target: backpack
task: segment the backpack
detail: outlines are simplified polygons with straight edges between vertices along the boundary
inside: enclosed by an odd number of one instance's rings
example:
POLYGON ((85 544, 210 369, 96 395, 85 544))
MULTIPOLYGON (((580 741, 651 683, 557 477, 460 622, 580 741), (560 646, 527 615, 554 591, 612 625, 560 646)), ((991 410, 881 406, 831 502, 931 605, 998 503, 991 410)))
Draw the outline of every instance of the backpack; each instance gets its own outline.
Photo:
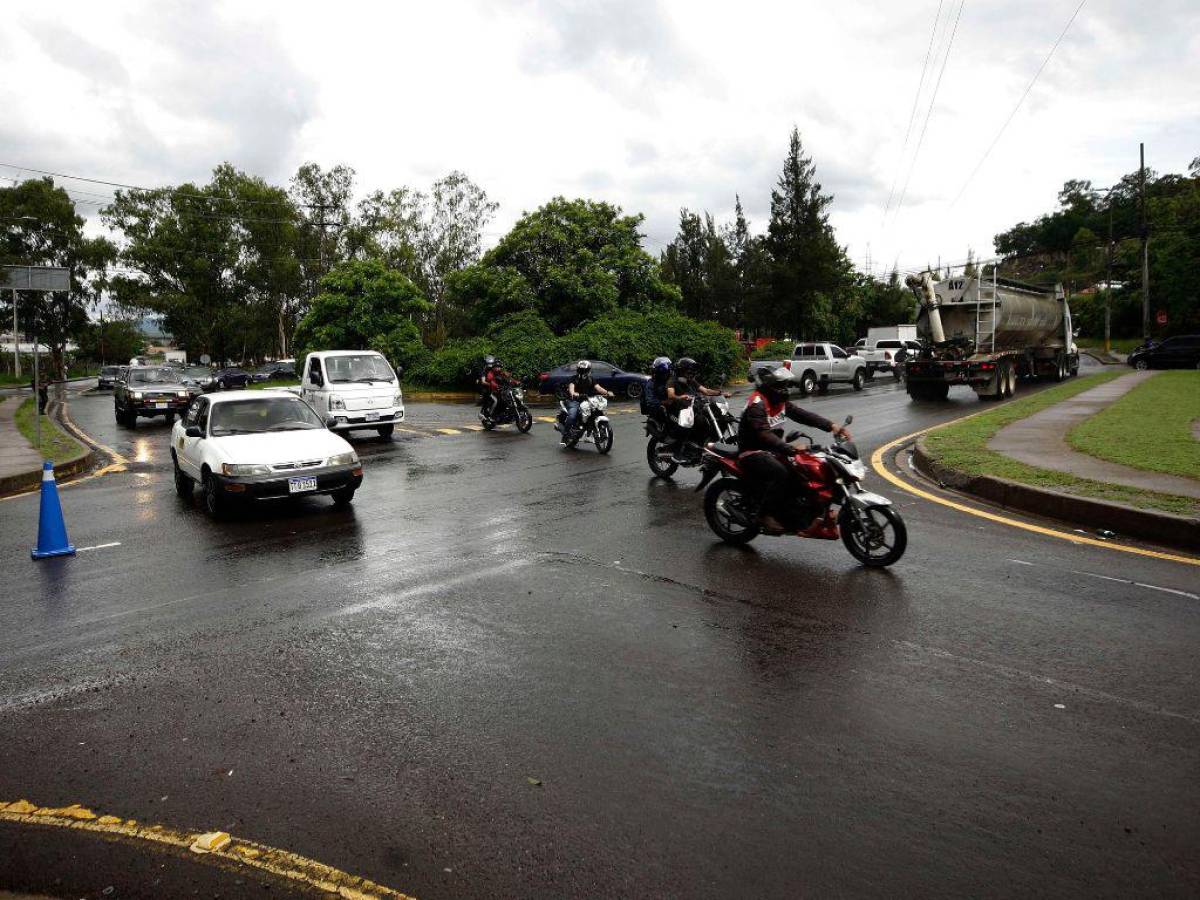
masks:
POLYGON ((651 378, 645 385, 640 401, 640 410, 643 415, 649 415, 661 408, 665 398, 665 385, 656 384, 651 378))

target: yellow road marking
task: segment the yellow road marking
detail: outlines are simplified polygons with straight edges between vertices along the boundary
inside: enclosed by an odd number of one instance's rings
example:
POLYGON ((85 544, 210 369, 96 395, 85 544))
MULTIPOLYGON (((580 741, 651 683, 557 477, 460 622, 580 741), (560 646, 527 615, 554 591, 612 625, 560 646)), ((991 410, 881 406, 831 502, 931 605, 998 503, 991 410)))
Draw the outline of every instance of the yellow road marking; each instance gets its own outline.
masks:
POLYGON ((979 413, 967 416, 921 430, 894 440, 877 449, 872 455, 871 462, 875 471, 888 481, 907 492, 926 500, 978 517, 1019 529, 1080 544, 1196 566, 1200 566, 1200 559, 1182 555, 1124 545, 1048 528, 976 508, 941 497, 911 485, 887 469, 883 459, 888 452, 931 431, 949 426, 979 413))
POLYGON ((556 421, 556 417, 542 416, 536 417, 536 421, 547 423, 553 423, 556 421))
POLYGON ((469 431, 480 432, 484 430, 482 425, 466 425, 462 427, 469 431))
POLYGON ((463 433, 459 430, 454 428, 438 428, 437 431, 443 434, 450 435, 457 435, 463 433))
POLYGON ((254 869, 350 900, 372 900, 379 897, 388 900, 411 900, 408 895, 297 854, 228 835, 222 832, 187 832, 160 825, 149 825, 109 815, 100 815, 77 804, 57 808, 41 807, 24 800, 6 803, 0 800, 0 821, 67 828, 97 833, 132 842, 143 841, 171 846, 191 853, 194 858, 205 860, 212 858, 254 869))

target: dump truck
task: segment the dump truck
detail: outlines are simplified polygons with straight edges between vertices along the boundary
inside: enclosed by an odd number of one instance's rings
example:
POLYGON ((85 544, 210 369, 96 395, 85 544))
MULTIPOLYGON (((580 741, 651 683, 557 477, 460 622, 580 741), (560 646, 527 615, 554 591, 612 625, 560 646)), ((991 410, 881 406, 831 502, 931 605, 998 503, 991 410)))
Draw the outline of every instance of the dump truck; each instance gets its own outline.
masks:
POLYGON ((1079 351, 1075 344, 1069 305, 1061 286, 1040 287, 998 277, 994 266, 990 273, 947 278, 935 283, 930 273, 910 277, 905 281, 920 303, 916 326, 922 342, 922 349, 905 360, 907 391, 913 400, 945 400, 952 385, 969 385, 981 399, 1002 399, 1013 395, 1021 379, 1047 378, 1059 381, 1079 373, 1079 351))

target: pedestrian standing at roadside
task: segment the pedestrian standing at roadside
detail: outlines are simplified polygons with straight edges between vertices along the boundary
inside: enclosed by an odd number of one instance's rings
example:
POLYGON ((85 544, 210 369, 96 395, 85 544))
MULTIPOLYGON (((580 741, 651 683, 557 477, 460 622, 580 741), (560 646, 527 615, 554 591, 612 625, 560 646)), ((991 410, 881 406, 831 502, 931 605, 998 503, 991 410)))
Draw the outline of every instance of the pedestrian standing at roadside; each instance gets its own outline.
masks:
POLYGON ((31 377, 30 385, 31 390, 37 395, 38 413, 44 415, 48 401, 48 385, 43 381, 39 384, 35 378, 31 377))

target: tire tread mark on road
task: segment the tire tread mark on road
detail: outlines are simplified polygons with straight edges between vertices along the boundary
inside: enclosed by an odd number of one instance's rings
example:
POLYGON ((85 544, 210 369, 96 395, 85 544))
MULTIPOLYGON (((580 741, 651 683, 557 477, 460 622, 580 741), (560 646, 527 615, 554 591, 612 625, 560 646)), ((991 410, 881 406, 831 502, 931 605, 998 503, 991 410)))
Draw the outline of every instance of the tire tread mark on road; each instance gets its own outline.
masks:
POLYGON ((110 839, 160 844, 191 855, 186 857, 202 864, 249 868, 329 894, 361 900, 412 900, 408 895, 309 858, 263 844, 230 836, 230 842, 222 849, 202 852, 192 849, 204 832, 187 832, 159 825, 145 825, 135 820, 97 814, 77 804, 61 807, 39 807, 23 799, 12 802, 0 801, 0 821, 29 825, 67 828, 95 833, 110 839))

